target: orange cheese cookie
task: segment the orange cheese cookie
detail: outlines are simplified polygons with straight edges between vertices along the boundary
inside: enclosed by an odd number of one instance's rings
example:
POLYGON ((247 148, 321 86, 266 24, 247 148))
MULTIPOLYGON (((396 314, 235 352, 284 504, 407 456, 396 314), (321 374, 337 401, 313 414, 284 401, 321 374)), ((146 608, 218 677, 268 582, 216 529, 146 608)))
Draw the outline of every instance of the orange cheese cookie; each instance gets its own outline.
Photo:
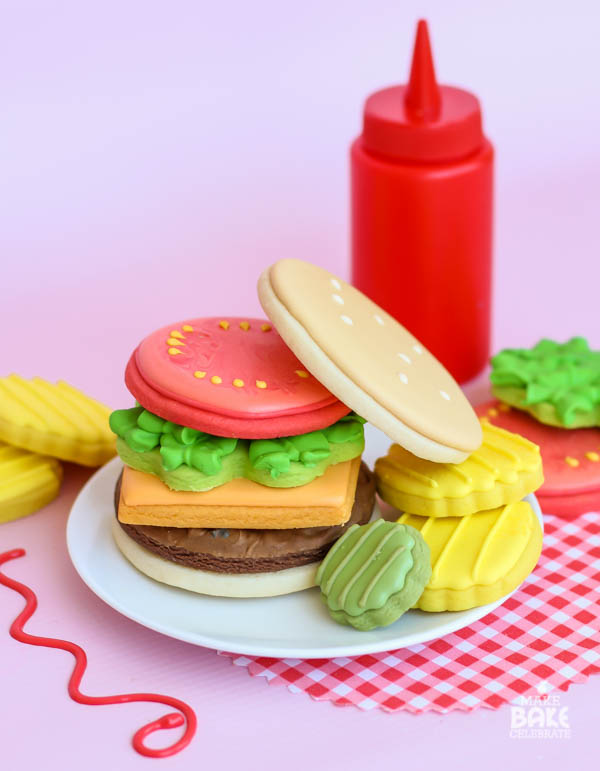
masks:
POLYGON ((375 473, 378 492, 384 500, 402 511, 433 517, 465 516, 480 511, 516 502, 539 487, 543 482, 542 462, 538 446, 519 435, 507 431, 482 420, 483 442, 480 448, 460 464, 438 464, 418 458, 397 445, 393 445, 386 456, 375 461, 375 473))
POLYGON ((345 523, 350 517, 354 500, 361 458, 330 466, 323 476, 306 485, 296 488, 271 488, 240 478, 206 492, 171 491, 157 477, 128 468, 124 469, 118 512, 118 519, 126 524, 195 528, 282 529, 339 525, 345 523))

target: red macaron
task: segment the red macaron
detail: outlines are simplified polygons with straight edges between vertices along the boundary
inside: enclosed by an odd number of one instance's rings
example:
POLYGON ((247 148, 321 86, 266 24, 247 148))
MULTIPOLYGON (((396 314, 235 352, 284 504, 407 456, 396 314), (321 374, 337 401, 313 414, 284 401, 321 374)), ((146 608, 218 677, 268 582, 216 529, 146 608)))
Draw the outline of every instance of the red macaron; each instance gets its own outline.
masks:
POLYGON ((527 413, 508 406, 496 400, 492 400, 476 407, 477 414, 488 419, 492 424, 521 435, 538 445, 541 451, 545 482, 536 494, 543 512, 567 518, 571 518, 588 511, 600 511, 600 429, 592 428, 568 429, 542 424, 527 413))
POLYGON ((125 372, 126 385, 143 407, 167 420, 214 435, 244 439, 262 439, 295 435, 325 428, 350 412, 349 408, 341 402, 310 374, 287 346, 269 321, 263 319, 234 317, 211 317, 190 319, 163 327, 145 338, 131 356, 125 372))

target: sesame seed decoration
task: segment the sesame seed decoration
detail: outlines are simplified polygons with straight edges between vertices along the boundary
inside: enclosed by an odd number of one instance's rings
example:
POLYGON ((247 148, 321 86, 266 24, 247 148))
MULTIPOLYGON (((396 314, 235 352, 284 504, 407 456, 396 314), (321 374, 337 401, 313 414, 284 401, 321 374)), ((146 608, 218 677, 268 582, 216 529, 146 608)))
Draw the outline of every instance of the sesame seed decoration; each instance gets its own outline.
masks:
POLYGON ((498 407, 499 411, 504 412, 506 413, 510 411, 511 409, 510 405, 503 403, 501 403, 498 407))
POLYGON ((340 305, 344 305, 344 301, 342 297, 338 294, 332 294, 332 298, 334 302, 340 305))
POLYGON ((443 390, 440 390, 440 394, 445 400, 450 401, 451 398, 449 394, 443 390))
POLYGON ((382 317, 378 314, 374 314, 373 319, 381 326, 385 325, 384 324, 384 321, 382 317))
POLYGON ((579 466, 580 464, 579 460, 570 456, 566 456, 564 460, 569 466, 574 468, 579 466))
POLYGON ((174 347, 169 347, 167 353, 172 356, 177 355, 182 353, 183 352, 179 349, 174 347))
POLYGON ((591 451, 585 453, 586 458, 592 462, 599 462, 600 460, 600 456, 598 453, 591 451))
POLYGON ((261 325, 261 331, 263 332, 267 332, 271 331, 272 328, 270 324, 265 323, 261 325))
POLYGON ((242 330, 247 331, 250 329, 250 323, 246 321, 242 321, 239 325, 242 330))
POLYGON ((406 354, 402 353, 398 353, 398 357, 399 357, 405 362, 408 364, 411 364, 411 360, 406 354))
POLYGON ((185 346, 185 343, 179 339, 172 337, 171 337, 167 339, 167 344, 171 346, 185 346))
POLYGON ((406 374, 401 372, 397 374, 400 380, 403 384, 408 384, 408 378, 406 374))
POLYGON ((193 326, 187 325, 183 325, 182 328, 185 332, 193 332, 194 330, 193 326))
POLYGON ((207 371, 196 371, 192 374, 194 374, 194 377, 201 379, 205 377, 207 373, 205 372, 207 371))
POLYGON ((210 378, 210 379, 213 384, 217 385, 222 383, 222 378, 217 375, 215 375, 210 378))
MULTIPOLYGON (((181 339, 185 339, 184 335, 180 332, 177 330, 172 330, 169 337, 181 339)), ((183 326, 183 329, 186 330, 186 326, 183 326)), ((192 330, 191 326, 189 329, 192 330)))
POLYGON ((335 278, 331 278, 331 284, 334 288, 335 289, 339 291, 341 290, 341 286, 340 282, 336 279, 335 278))
POLYGON ((266 389, 267 387, 267 383, 264 381, 260 380, 256 380, 255 383, 257 388, 262 389, 266 389))
POLYGON ((223 321, 220 321, 218 326, 222 329, 224 330, 228 330, 230 325, 229 326, 229 322, 225 320, 221 320, 223 321))
POLYGON ((350 326, 353 325, 353 319, 346 315, 341 315, 340 317, 343 322, 350 326))
POLYGON ((304 378, 305 379, 309 377, 309 373, 303 370, 296 370, 295 372, 300 378, 304 378))
POLYGON ((241 379, 237 378, 232 381, 232 382, 234 386, 238 388, 242 388, 244 385, 244 381, 241 379))

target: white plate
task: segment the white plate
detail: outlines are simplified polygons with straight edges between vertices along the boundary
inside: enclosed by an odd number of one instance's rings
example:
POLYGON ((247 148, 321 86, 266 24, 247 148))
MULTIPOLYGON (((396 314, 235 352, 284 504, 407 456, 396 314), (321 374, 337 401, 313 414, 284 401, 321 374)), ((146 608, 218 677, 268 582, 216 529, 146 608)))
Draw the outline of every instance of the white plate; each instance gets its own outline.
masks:
MULTIPOLYGON (((361 632, 337 624, 331 620, 316 588, 280 597, 264 599, 235 599, 204 596, 158 583, 137 571, 123 556, 114 543, 111 532, 114 487, 122 466, 120 459, 114 459, 90 478, 74 502, 67 525, 67 545, 72 562, 82 579, 102 600, 127 617, 160 633, 198 645, 244 654, 291 658, 320 658, 357 655, 401 648, 438 638, 471 624, 499 606, 506 598, 485 606, 461 612, 427 613, 411 610, 390 626, 367 632, 361 632)), ((367 426, 367 451, 363 457, 371 466, 375 458, 386 452, 389 442, 385 435, 367 426)), ((542 523, 541 511, 534 495, 526 497, 542 523)))

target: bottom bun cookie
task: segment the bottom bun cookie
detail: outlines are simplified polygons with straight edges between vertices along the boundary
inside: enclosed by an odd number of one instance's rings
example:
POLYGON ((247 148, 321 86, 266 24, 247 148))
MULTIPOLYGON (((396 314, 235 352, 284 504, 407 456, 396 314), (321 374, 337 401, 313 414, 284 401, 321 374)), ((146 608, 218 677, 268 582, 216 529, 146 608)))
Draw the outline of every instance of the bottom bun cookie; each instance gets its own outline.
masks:
POLYGON ((169 561, 157 556, 141 546, 126 534, 115 518, 112 526, 114 539, 121 553, 141 572, 159 582, 198 593, 215 596, 239 598, 253 598, 277 596, 300 591, 314 586, 318 563, 313 563, 268 573, 245 573, 231 574, 211 572, 192 568, 169 561))

